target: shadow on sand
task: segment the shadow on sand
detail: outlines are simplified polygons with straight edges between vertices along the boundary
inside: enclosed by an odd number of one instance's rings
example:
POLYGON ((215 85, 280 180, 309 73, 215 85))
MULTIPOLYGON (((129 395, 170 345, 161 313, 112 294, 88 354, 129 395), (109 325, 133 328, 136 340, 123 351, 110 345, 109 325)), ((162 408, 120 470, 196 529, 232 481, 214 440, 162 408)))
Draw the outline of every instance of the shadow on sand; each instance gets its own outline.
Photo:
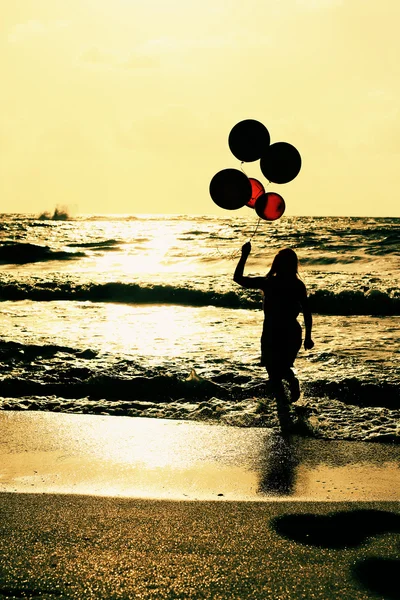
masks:
MULTIPOLYGON (((340 511, 324 515, 312 514, 288 514, 277 517, 271 521, 272 526, 279 535, 301 544, 339 550, 339 549, 352 548, 366 544, 371 537, 390 533, 400 533, 400 515, 388 511, 369 509, 340 511)), ((366 589, 389 600, 400 600, 400 589, 398 583, 398 574, 400 570, 400 559, 384 557, 368 557, 356 561, 351 568, 351 573, 353 580, 366 589)))
POLYGON ((353 578, 366 588, 374 593, 382 596, 388 600, 400 600, 399 576, 400 570, 400 559, 374 557, 370 557, 359 561, 353 566, 352 571, 353 578))
POLYGON ((278 517, 273 520, 272 524, 277 533, 298 543, 335 549, 359 546, 372 536, 387 533, 400 533, 400 515, 387 511, 368 509, 363 510, 341 511, 324 515, 310 514, 289 514, 278 517))

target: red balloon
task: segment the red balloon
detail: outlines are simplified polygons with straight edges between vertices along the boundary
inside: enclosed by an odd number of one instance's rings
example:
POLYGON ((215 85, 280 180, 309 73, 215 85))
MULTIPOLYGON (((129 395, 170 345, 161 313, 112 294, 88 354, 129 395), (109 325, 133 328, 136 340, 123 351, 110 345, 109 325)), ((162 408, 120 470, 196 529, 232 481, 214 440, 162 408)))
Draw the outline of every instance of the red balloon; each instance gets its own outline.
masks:
POLYGON ((255 210, 258 216, 264 220, 271 221, 279 219, 283 214, 285 210, 285 202, 283 198, 278 194, 273 192, 268 192, 270 193, 265 193, 258 197, 255 204, 255 210))
POLYGON ((256 201, 265 191, 264 186, 258 180, 253 178, 249 178, 249 179, 251 186, 252 194, 250 199, 247 203, 246 206, 247 206, 254 209, 256 201))

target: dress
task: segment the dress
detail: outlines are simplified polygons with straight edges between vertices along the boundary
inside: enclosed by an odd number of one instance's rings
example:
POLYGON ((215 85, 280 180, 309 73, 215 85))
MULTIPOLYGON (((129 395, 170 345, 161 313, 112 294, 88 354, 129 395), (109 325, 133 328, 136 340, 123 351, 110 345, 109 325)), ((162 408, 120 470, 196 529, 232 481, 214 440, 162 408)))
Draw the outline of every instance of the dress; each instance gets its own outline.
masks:
POLYGON ((306 293, 304 284, 298 279, 286 279, 276 275, 266 279, 262 289, 264 294, 264 322, 261 340, 261 365, 266 367, 270 377, 285 378, 292 367, 302 342, 302 329, 296 318, 301 310, 302 299, 306 293))

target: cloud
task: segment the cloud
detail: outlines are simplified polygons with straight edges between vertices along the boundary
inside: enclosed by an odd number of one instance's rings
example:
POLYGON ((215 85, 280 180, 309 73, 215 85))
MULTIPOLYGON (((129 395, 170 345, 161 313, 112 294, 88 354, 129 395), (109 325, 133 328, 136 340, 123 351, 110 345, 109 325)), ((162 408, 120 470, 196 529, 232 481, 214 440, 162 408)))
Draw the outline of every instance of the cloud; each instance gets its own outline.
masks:
POLYGON ((177 63, 184 66, 185 62, 182 58, 183 52, 186 59, 188 54, 195 56, 203 56, 205 51, 220 55, 225 50, 241 53, 247 49, 273 48, 274 42, 272 35, 254 36, 249 35, 244 31, 239 32, 229 32, 220 35, 202 36, 204 35, 190 37, 185 34, 181 36, 163 36, 150 38, 133 48, 122 50, 115 48, 109 48, 96 45, 89 46, 82 50, 78 60, 85 65, 99 69, 151 69, 159 67, 163 63, 177 63))
POLYGON ((301 8, 308 10, 313 10, 318 11, 326 9, 332 8, 343 5, 344 0, 296 0, 296 5, 301 8))
POLYGON ((144 55, 137 54, 133 54, 125 61, 119 64, 124 67, 128 69, 145 68, 151 68, 156 66, 160 63, 153 57, 144 55))
POLYGON ((81 62, 97 67, 129 69, 152 68, 158 65, 158 60, 152 56, 147 55, 139 52, 126 55, 122 55, 115 52, 101 50, 96 45, 83 51, 80 57, 81 62))
POLYGON ((68 26, 68 22, 58 20, 45 23, 38 20, 29 20, 29 21, 17 24, 10 30, 8 37, 8 42, 15 44, 22 43, 28 40, 34 39, 65 28, 68 26))
POLYGON ((213 51, 225 49, 236 48, 240 49, 264 46, 272 46, 273 42, 273 38, 272 34, 266 33, 262 36, 252 36, 246 31, 237 31, 233 32, 229 32, 219 35, 211 35, 194 37, 170 37, 166 36, 157 38, 150 39, 142 45, 142 51, 150 54, 179 53, 183 51, 200 51, 209 50, 213 51))
POLYGON ((112 54, 102 51, 95 46, 88 48, 82 52, 80 58, 83 62, 96 65, 113 64, 115 61, 115 57, 112 56, 112 54))
POLYGON ((186 156, 190 155, 189 149, 206 149, 209 142, 210 136, 205 115, 189 108, 183 104, 174 104, 161 107, 154 111, 142 112, 139 117, 118 124, 115 131, 115 138, 117 145, 126 149, 139 149, 164 154, 171 147, 172 139, 175 146, 174 154, 169 157, 173 160, 173 155, 179 156, 182 160, 182 155, 186 156))

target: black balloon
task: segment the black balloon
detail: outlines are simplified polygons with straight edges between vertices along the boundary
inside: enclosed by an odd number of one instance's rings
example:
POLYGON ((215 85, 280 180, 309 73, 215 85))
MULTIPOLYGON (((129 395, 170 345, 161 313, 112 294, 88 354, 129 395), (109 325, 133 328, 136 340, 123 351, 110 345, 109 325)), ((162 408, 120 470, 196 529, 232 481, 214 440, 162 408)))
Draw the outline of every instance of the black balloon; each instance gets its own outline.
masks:
POLYGON ((232 129, 229 135, 228 141, 229 147, 233 155, 241 161, 246 162, 251 162, 259 159, 267 149, 270 143, 270 136, 266 127, 261 123, 255 120, 247 119, 236 124, 232 129))
POLYGON ((263 154, 260 161, 260 168, 265 177, 271 182, 279 184, 287 183, 295 178, 300 171, 302 162, 301 157, 297 149, 291 144, 284 142, 278 142, 269 146, 263 154))
POLYGON ((250 199, 252 194, 252 186, 247 176, 242 171, 235 169, 226 169, 217 173, 212 179, 210 183, 210 194, 213 201, 220 207, 229 210, 235 210, 245 206, 250 199))

